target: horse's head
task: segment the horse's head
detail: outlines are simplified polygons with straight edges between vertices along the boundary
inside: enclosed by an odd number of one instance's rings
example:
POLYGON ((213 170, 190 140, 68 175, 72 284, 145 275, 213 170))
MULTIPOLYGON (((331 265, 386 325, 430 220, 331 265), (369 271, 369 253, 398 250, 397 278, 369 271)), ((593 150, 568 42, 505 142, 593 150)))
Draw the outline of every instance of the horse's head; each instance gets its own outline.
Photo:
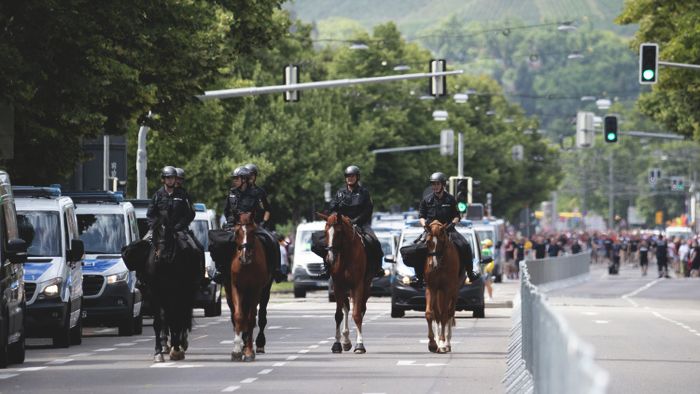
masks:
POLYGON ((346 232, 352 232, 352 225, 349 219, 345 216, 340 215, 336 213, 329 215, 318 215, 326 220, 325 232, 326 238, 326 251, 327 249, 326 262, 329 264, 333 264, 342 247, 342 239, 346 232))
POLYGON ((429 224, 429 230, 425 240, 428 247, 429 267, 433 268, 437 268, 439 261, 438 257, 440 257, 445 251, 448 239, 447 231, 446 230, 447 226, 442 224, 439 221, 435 220, 429 224))
POLYGON ((240 260, 241 264, 245 265, 254 261, 253 259, 252 252, 254 240, 254 234, 256 227, 254 223, 248 223, 244 224, 236 225, 234 232, 235 236, 235 243, 238 247, 236 252, 240 260))

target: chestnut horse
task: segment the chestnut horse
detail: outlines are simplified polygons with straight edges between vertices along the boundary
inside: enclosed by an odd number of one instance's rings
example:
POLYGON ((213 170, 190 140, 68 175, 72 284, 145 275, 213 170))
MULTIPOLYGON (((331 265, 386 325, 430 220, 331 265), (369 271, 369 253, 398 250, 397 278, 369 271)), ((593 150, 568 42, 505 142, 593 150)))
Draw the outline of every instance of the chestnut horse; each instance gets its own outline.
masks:
POLYGON ((363 342, 362 331, 362 323, 370 290, 373 273, 368 271, 368 263, 364 245, 360 235, 353 227, 348 217, 340 215, 334 213, 330 215, 317 214, 326 221, 325 229, 327 254, 325 260, 330 267, 330 274, 333 281, 336 304, 335 320, 336 324, 336 340, 331 349, 333 353, 339 353, 343 351, 349 351, 352 345, 349 336, 349 321, 350 298, 353 304, 352 316, 357 330, 356 346, 353 352, 361 354, 366 352, 363 342), (342 333, 342 347, 340 325, 344 320, 344 325, 342 333))
POLYGON ((455 311, 459 288, 464 279, 464 275, 460 270, 459 252, 456 246, 449 238, 447 227, 436 220, 429 224, 430 230, 426 237, 426 241, 428 248, 428 257, 424 268, 426 307, 425 317, 428 324, 429 352, 446 353, 451 351, 451 341, 452 328, 455 324, 455 311), (433 325, 436 325, 439 337, 438 343, 436 343, 433 325))
POLYGON ((253 333, 256 323, 257 309, 265 290, 271 283, 271 273, 267 265, 264 247, 260 239, 255 235, 256 225, 251 223, 234 226, 236 250, 231 265, 230 278, 225 283, 227 301, 231 309, 235 336, 233 350, 231 354, 232 361, 252 361, 256 358, 253 348, 253 333))

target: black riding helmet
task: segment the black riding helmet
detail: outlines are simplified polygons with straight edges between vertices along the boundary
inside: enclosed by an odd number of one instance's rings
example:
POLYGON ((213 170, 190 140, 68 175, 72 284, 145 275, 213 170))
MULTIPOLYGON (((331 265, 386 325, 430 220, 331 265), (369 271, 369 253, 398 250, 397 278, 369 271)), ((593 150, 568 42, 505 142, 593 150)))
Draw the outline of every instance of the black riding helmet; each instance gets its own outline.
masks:
POLYGON ((351 165, 346 168, 344 172, 345 177, 352 175, 356 175, 358 178, 359 180, 360 175, 360 171, 359 167, 355 166, 356 165, 351 165))
POLYGON ((440 182, 444 185, 446 184, 447 180, 447 178, 445 174, 441 172, 434 172, 430 177, 430 182, 440 182))
POLYGON ((231 177, 233 178, 241 176, 240 175, 240 171, 245 167, 240 166, 238 167, 236 167, 231 173, 231 177))
POLYGON ((251 175, 259 176, 258 175, 258 168, 255 164, 251 163, 249 163, 244 166, 246 169, 250 171, 251 175))
POLYGON ((185 178, 185 173, 184 169, 180 168, 175 168, 176 172, 176 177, 184 180, 185 178))
POLYGON ((251 171, 244 167, 240 167, 237 176, 247 181, 249 180, 251 176, 251 171))
POLYGON ((161 178, 171 177, 175 177, 177 176, 177 172, 175 167, 171 166, 164 166, 161 172, 161 178))

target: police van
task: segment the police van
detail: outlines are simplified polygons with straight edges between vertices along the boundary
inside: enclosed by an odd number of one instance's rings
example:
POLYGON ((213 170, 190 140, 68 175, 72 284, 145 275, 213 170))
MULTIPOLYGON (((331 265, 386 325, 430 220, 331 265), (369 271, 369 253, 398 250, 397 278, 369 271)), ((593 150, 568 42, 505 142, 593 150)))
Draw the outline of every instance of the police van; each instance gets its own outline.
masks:
POLYGON ((329 281, 328 277, 321 277, 323 266, 323 259, 311 251, 311 237, 314 232, 325 230, 325 221, 316 221, 308 223, 302 223, 297 226, 296 234, 294 243, 293 278, 293 292, 295 298, 305 298, 308 290, 328 289, 329 285, 329 281))
MULTIPOLYGON (((203 247, 205 252, 205 270, 204 274, 206 278, 212 278, 217 270, 208 250, 208 230, 218 229, 218 222, 215 215, 211 210, 207 210, 205 204, 199 203, 194 203, 195 217, 189 227, 197 239, 203 247)), ((221 316, 221 285, 212 281, 207 286, 201 286, 196 295, 195 304, 195 308, 203 308, 205 317, 217 316, 221 316)))
POLYGON ((15 196, 19 234, 28 246, 24 275, 27 305, 25 326, 28 337, 51 337, 55 347, 67 347, 82 343, 82 319, 81 314, 83 293, 82 282, 82 273, 83 243, 79 238, 74 203, 69 197, 61 196, 61 189, 48 187, 17 186, 13 190, 15 196))
POLYGON ((119 336, 128 336, 142 333, 141 293, 136 284, 136 276, 134 271, 129 271, 121 257, 121 248, 140 238, 133 205, 124 201, 121 194, 109 192, 73 192, 69 194, 75 203, 79 233, 85 248, 85 261, 83 269, 83 283, 84 299, 83 316, 86 325, 97 326, 118 327, 119 336))
POLYGON ((9 175, 5 171, 0 171, 0 368, 6 368, 8 364, 23 363, 25 358, 25 334, 24 330, 25 304, 23 273, 23 264, 26 259, 26 243, 19 238, 16 222, 15 208, 11 188, 9 175))

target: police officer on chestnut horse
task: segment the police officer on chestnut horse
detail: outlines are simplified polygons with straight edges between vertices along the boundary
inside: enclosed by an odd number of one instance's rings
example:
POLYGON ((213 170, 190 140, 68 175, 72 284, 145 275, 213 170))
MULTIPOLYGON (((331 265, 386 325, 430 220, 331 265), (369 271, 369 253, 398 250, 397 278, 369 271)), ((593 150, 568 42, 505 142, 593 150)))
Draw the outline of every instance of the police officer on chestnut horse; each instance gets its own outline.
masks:
MULTIPOLYGON (((346 186, 338 190, 335 197, 330 203, 329 212, 336 213, 349 217, 354 227, 363 237, 368 256, 369 272, 375 272, 375 276, 382 277, 384 274, 382 267, 382 262, 383 252, 379 241, 370 226, 373 209, 373 203, 368 190, 359 183, 360 179, 360 168, 354 165, 346 167, 344 173, 346 186)), ((324 274, 328 273, 324 263, 324 274)))
MULTIPOLYGON (((453 223, 448 229, 449 239, 456 245, 459 251, 461 263, 466 270, 470 280, 474 282, 479 276, 473 272, 473 252, 470 246, 466 240, 454 227, 461 219, 460 214, 457 208, 457 203, 455 198, 444 189, 448 178, 441 172, 435 172, 430 177, 430 182, 433 192, 424 197, 419 206, 419 218, 421 225, 429 231, 428 225, 433 221, 436 220, 443 224, 453 223)), ((418 278, 422 279, 422 270, 417 269, 416 271, 418 278)))

